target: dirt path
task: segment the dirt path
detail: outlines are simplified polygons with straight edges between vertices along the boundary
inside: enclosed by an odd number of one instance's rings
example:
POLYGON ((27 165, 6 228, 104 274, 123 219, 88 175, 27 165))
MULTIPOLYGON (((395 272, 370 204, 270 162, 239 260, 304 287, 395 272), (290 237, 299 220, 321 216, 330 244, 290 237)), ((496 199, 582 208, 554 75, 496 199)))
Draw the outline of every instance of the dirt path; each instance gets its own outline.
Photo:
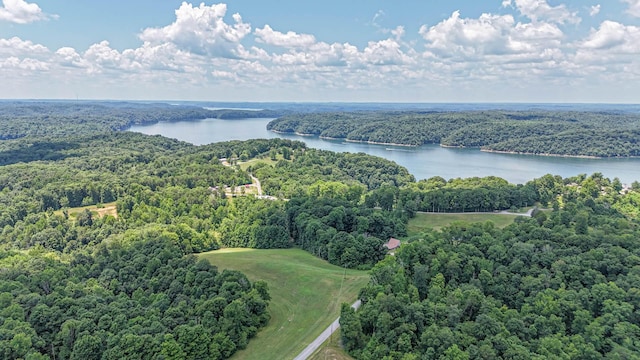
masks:
MULTIPOLYGON (((338 318, 328 327, 310 344, 297 356, 293 360, 305 360, 315 352, 340 326, 338 318)), ((362 301, 358 300, 350 306, 357 310, 361 306, 361 302, 362 301)))

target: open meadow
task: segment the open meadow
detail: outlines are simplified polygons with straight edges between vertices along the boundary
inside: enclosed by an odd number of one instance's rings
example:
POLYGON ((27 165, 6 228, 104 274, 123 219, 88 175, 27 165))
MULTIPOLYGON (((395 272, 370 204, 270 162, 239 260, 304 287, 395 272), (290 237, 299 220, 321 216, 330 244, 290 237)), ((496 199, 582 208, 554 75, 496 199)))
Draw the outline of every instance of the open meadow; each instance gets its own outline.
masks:
POLYGON ((468 223, 492 221, 496 227, 502 228, 512 223, 517 215, 494 213, 417 213, 415 217, 409 221, 407 228, 408 236, 416 235, 428 229, 439 230, 457 221, 470 222, 468 223))
MULTIPOLYGON (((109 215, 117 218, 118 216, 116 206, 116 202, 107 203, 98 205, 94 205, 79 207, 68 208, 67 211, 68 215, 72 218, 76 218, 78 214, 84 211, 85 209, 90 211, 94 215, 96 215, 101 218, 107 215, 109 215)), ((63 210, 58 210, 54 212, 57 215, 63 215, 63 210)))
POLYGON ((249 343, 247 349, 238 352, 231 358, 244 360, 255 359, 292 359, 302 350, 339 316, 341 302, 352 303, 356 300, 358 292, 369 280, 368 272, 340 268, 299 249, 272 249, 268 250, 246 249, 222 249, 215 251, 199 254, 198 257, 206 259, 219 268, 239 270, 246 274, 251 281, 262 280, 268 282, 271 298, 269 308, 271 319, 268 325, 257 334, 249 343))

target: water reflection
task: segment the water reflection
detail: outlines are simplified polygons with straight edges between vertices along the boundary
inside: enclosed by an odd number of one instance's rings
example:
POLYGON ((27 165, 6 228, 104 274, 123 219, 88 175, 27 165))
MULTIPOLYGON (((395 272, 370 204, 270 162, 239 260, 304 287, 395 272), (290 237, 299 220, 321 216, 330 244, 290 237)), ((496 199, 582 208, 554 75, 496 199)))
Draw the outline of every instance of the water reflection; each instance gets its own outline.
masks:
POLYGON ((476 149, 443 148, 437 145, 426 145, 416 148, 348 142, 341 140, 327 140, 314 137, 279 134, 267 131, 266 124, 272 119, 248 119, 234 120, 206 119, 201 121, 161 123, 145 126, 133 126, 128 130, 153 135, 158 134, 199 145, 230 140, 244 140, 256 138, 283 138, 302 141, 312 148, 342 152, 361 152, 390 159, 405 167, 418 179, 440 176, 446 179, 461 177, 486 176, 492 175, 501 177, 513 183, 523 183, 548 173, 565 177, 600 172, 609 178, 618 177, 622 182, 627 184, 640 179, 640 159, 591 159, 504 154, 482 152, 476 149))

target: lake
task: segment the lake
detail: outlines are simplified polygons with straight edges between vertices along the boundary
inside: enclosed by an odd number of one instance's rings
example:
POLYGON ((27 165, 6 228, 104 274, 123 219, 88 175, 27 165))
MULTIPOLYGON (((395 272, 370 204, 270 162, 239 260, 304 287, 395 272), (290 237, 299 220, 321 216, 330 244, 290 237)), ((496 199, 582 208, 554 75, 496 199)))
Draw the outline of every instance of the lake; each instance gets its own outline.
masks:
POLYGON ((473 149, 444 148, 437 145, 425 145, 417 148, 399 147, 340 141, 324 140, 317 137, 306 137, 273 133, 266 130, 266 124, 273 119, 237 119, 233 120, 205 119, 200 121, 176 122, 164 122, 142 126, 132 126, 129 131, 153 135, 157 134, 199 145, 231 140, 244 140, 258 138, 283 138, 302 141, 306 143, 308 147, 339 152, 361 152, 386 158, 407 168, 418 180, 440 175, 444 179, 472 177, 497 176, 505 179, 512 183, 523 183, 548 173, 564 177, 599 172, 610 178, 618 177, 623 183, 627 184, 640 179, 640 159, 591 159, 488 153, 473 149))

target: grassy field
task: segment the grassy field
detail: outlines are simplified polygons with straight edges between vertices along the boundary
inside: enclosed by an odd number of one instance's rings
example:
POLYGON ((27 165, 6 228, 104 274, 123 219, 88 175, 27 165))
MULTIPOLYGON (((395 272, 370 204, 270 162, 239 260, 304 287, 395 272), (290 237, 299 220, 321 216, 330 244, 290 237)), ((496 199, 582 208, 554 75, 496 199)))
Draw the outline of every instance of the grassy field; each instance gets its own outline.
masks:
POLYGON ((340 341, 340 329, 338 329, 319 349, 308 358, 310 360, 353 360, 353 358, 344 351, 341 346, 340 341))
POLYGON ((353 303, 356 299, 358 292, 369 280, 368 272, 344 269, 330 264, 299 249, 268 250, 246 249, 224 249, 197 255, 208 260, 220 269, 233 269, 243 271, 252 281, 264 280, 268 283, 272 299, 269 306, 271 317, 269 324, 250 341, 247 349, 237 352, 232 359, 259 359, 263 360, 292 359, 302 350, 339 316, 341 302, 353 303))
POLYGON ((441 213, 417 213, 415 217, 410 220, 407 228, 408 236, 416 235, 427 229, 439 230, 455 221, 478 222, 492 221, 498 227, 502 228, 512 223, 516 217, 515 215, 484 213, 452 214, 441 213))
MULTIPOLYGON (((74 218, 80 213, 84 210, 87 209, 95 215, 101 218, 107 215, 113 216, 117 218, 116 202, 106 203, 99 206, 95 205, 81 207, 69 208, 67 210, 70 217, 74 218)), ((58 215, 62 215, 64 211, 60 210, 53 212, 58 215)))
POLYGON ((278 155, 276 159, 277 160, 272 160, 268 157, 252 159, 245 162, 239 162, 238 164, 242 170, 246 170, 249 166, 256 164, 260 162, 264 163, 268 165, 273 166, 277 163, 277 161, 282 159, 282 155, 278 155))

